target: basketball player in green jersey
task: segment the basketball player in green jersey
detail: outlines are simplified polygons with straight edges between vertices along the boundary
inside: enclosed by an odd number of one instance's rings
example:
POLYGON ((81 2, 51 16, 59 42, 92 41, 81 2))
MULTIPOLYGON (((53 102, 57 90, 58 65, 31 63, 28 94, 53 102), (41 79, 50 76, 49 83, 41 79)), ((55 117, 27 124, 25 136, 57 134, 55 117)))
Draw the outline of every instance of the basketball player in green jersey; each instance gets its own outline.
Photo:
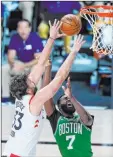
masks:
MULTIPOLYGON (((49 120, 57 143, 60 151, 62 155, 62 157, 92 157, 93 155, 91 147, 91 136, 92 128, 94 117, 87 112, 84 108, 76 99, 72 94, 71 89, 70 79, 69 77, 66 85, 68 86, 66 87, 62 86, 62 87, 64 91, 64 95, 60 97, 58 101, 56 107, 58 108, 56 109, 52 99, 51 99, 45 103, 45 109, 49 120)), ((45 87, 51 80, 51 63, 49 63, 45 70, 45 72, 43 84, 45 87)))

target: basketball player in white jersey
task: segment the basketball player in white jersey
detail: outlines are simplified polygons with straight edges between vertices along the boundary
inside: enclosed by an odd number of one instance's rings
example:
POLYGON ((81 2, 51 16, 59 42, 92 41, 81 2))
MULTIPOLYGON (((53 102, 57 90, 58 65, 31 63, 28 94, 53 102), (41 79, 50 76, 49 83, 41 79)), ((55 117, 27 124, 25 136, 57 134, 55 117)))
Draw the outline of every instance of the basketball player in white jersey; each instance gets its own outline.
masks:
POLYGON ((37 144, 40 132, 41 122, 43 116, 42 109, 44 103, 48 100, 53 97, 60 87, 67 76, 70 70, 72 64, 77 53, 81 47, 84 42, 83 37, 79 35, 73 47, 72 51, 64 62, 51 83, 38 91, 35 90, 37 84, 45 69, 46 64, 51 52, 54 41, 56 38, 64 36, 64 34, 58 34, 61 24, 59 21, 55 20, 53 26, 49 21, 50 27, 50 36, 41 54, 38 64, 34 66, 30 74, 23 74, 16 76, 13 78, 11 83, 10 88, 12 95, 16 98, 15 107, 15 114, 11 132, 9 139, 5 146, 4 155, 11 157, 31 157, 36 156, 36 144, 37 144))

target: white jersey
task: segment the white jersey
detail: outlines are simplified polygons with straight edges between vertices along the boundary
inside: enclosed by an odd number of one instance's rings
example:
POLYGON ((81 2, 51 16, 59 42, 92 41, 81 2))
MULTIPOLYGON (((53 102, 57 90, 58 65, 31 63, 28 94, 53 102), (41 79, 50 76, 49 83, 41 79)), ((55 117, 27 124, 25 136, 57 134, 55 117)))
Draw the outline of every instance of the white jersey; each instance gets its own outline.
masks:
POLYGON ((29 156, 31 157, 36 156, 36 145, 38 141, 40 134, 42 126, 42 120, 44 117, 44 115, 43 108, 39 116, 34 116, 30 113, 29 109, 30 99, 31 101, 31 96, 29 95, 25 95, 22 100, 17 100, 16 98, 15 105, 15 113, 14 120, 12 126, 11 133, 8 141, 5 146, 5 149, 3 155, 11 156, 10 155, 10 154, 14 154, 22 157, 29 156))

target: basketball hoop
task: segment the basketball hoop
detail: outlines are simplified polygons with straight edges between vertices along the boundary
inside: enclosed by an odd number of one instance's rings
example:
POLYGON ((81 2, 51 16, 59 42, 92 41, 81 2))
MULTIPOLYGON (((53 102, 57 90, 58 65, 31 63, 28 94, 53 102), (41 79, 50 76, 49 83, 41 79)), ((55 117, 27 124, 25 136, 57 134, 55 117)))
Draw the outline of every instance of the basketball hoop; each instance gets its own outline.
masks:
POLYGON ((100 6, 99 5, 97 6, 89 6, 83 7, 80 11, 80 15, 88 21, 91 26, 93 30, 93 39, 91 49, 97 53, 106 55, 108 54, 112 54, 113 56, 113 6, 108 6, 104 5, 100 6))

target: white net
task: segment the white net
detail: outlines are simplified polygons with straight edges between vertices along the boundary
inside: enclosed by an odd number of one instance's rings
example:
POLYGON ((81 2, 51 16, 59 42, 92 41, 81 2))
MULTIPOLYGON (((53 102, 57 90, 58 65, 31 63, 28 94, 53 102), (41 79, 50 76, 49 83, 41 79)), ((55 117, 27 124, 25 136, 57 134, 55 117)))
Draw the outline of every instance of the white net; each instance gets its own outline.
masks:
POLYGON ((106 55, 107 54, 112 54, 113 56, 113 8, 109 9, 104 9, 104 8, 100 6, 99 8, 94 8, 96 7, 92 6, 89 8, 84 8, 84 9, 83 13, 81 10, 80 15, 88 21, 91 26, 93 30, 93 39, 91 49, 97 53, 102 53, 106 55), (106 13, 107 13, 106 15, 104 14, 104 17, 101 16, 103 16, 102 13, 106 13), (107 17, 110 15, 112 17, 107 17), (93 11, 93 15, 92 13, 93 11))

